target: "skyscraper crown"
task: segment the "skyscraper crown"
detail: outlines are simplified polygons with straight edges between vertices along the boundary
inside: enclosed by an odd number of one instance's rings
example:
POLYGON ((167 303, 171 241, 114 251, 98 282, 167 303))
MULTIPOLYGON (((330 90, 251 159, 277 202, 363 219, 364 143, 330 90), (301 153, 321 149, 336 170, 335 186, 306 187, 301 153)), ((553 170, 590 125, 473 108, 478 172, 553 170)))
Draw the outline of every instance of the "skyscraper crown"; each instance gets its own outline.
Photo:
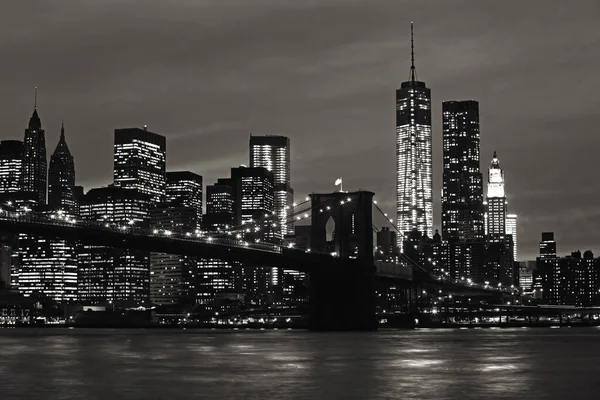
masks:
POLYGON ((53 157, 60 156, 66 156, 71 157, 71 154, 66 142, 64 131, 64 122, 61 127, 61 133, 59 141, 55 150, 53 154, 53 157))

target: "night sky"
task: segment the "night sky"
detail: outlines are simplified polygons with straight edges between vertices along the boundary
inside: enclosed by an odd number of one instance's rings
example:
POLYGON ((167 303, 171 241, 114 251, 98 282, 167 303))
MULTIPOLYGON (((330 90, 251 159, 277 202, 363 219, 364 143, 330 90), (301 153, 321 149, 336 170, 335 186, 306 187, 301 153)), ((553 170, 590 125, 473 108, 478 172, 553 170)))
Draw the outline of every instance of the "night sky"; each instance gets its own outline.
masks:
POLYGON ((344 176, 344 190, 371 189, 385 210, 395 215, 395 90, 409 75, 409 21, 415 21, 417 75, 431 88, 433 105, 435 222, 439 227, 441 166, 441 101, 477 99, 481 108, 482 166, 485 178, 494 149, 505 171, 510 212, 519 214, 520 259, 535 258, 541 230, 556 231, 559 253, 589 249, 599 251, 600 208, 597 154, 600 148, 600 3, 596 0, 468 0, 403 1, 399 0, 86 0, 6 1, 0 14, 0 138, 21 139, 33 106, 33 86, 39 86, 38 108, 46 133, 48 153, 54 151, 64 117, 67 141, 76 161, 77 183, 89 188, 111 183, 113 132, 115 127, 144 126, 168 137, 168 170, 186 169, 203 175, 206 185, 228 175, 230 167, 248 163, 248 133, 288 135, 292 144, 292 185, 299 198, 312 191, 332 191, 335 178, 344 176))

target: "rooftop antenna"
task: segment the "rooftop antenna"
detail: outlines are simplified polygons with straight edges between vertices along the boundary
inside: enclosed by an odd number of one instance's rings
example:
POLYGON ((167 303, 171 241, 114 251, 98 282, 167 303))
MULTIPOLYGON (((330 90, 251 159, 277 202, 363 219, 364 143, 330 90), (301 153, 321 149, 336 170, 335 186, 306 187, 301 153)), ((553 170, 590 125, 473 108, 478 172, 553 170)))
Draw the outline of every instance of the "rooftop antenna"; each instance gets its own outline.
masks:
POLYGON ((411 22, 411 80, 413 83, 416 79, 415 59, 414 56, 414 25, 412 21, 411 22))
POLYGON ((38 108, 37 107, 37 86, 35 86, 34 89, 34 109, 38 108))

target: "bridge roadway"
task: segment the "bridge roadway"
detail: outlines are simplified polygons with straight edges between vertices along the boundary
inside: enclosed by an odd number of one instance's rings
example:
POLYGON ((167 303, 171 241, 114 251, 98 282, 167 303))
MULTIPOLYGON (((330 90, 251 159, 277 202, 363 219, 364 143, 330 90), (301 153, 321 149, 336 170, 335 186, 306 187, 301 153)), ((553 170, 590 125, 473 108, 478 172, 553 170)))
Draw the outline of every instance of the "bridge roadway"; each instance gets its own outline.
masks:
POLYGON ((203 257, 243 263, 244 267, 277 267, 305 272, 310 275, 311 318, 315 321, 311 326, 316 330, 376 330, 375 305, 375 280, 391 280, 397 284, 409 285, 414 289, 414 279, 418 279, 421 286, 428 284, 455 290, 481 290, 485 293, 499 293, 490 289, 467 286, 438 277, 433 277, 421 268, 416 268, 408 262, 406 266, 378 262, 370 267, 363 260, 339 257, 265 243, 254 243, 223 237, 196 235, 191 232, 179 233, 153 230, 132 225, 119 226, 94 222, 78 221, 57 216, 50 217, 29 212, 21 213, 2 211, 0 215, 0 232, 36 235, 77 241, 81 243, 125 249, 136 249, 155 252, 203 257))

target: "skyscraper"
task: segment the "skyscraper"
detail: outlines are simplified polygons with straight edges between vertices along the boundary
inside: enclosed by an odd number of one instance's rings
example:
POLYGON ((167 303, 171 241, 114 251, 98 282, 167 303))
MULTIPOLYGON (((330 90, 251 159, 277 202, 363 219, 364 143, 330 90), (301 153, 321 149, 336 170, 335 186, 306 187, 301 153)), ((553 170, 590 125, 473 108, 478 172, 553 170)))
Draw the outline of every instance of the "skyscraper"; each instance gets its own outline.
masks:
POLYGON ((513 254, 514 262, 518 260, 517 234, 517 214, 507 214, 506 225, 506 234, 512 236, 513 248, 513 254))
MULTIPOLYGON (((196 298, 196 285, 198 277, 198 261, 197 257, 158 253, 152 253, 150 260, 150 300, 152 304, 195 304, 196 298)), ((182 197, 169 202, 160 204, 150 210, 150 220, 151 228, 160 232, 168 231, 181 234, 192 232, 197 229, 197 211, 194 207, 185 205, 182 197)))
POLYGON ((55 150, 51 157, 48 176, 48 205, 53 210, 61 210, 71 215, 76 214, 77 208, 74 191, 75 183, 75 176, 74 159, 70 152, 66 142, 63 123, 61 127, 61 132, 59 141, 55 150))
POLYGON ((195 210, 194 223, 194 229, 200 229, 202 220, 203 206, 203 181, 202 176, 196 174, 188 171, 175 171, 166 173, 166 201, 169 202, 177 201, 181 202, 183 206, 190 207, 195 210))
MULTIPOLYGON (((83 245, 79 253, 78 299, 89 304, 102 304, 111 303, 123 306, 136 306, 148 304, 150 288, 149 252, 136 250, 116 249, 93 245, 83 245)), ((150 196, 134 190, 112 187, 90 189, 80 200, 80 218, 85 221, 99 222, 127 229, 131 226, 147 227, 150 205, 150 196)))
POLYGON ((221 178, 213 185, 206 186, 206 214, 203 221, 205 229, 211 231, 225 230, 235 225, 235 196, 232 179, 228 178, 221 178))
POLYGON ((45 139, 45 134, 35 105, 33 113, 29 121, 28 127, 25 131, 24 147, 23 168, 22 178, 23 180, 23 190, 36 193, 36 197, 39 204, 46 204, 47 174, 47 161, 45 139))
POLYGON ((143 129, 135 128, 115 129, 114 146, 114 186, 128 189, 136 189, 142 193, 150 196, 152 202, 157 203, 163 202, 165 198, 166 146, 166 138, 162 136, 143 129))
POLYGON ((507 203, 505 194, 504 173, 500 166, 496 152, 494 152, 492 161, 488 171, 487 203, 486 218, 487 229, 486 234, 490 240, 500 239, 505 237, 506 233, 507 203))
POLYGON ((443 180, 442 203, 442 236, 444 240, 458 239, 463 240, 484 240, 484 230, 483 179, 480 170, 480 141, 479 118, 479 105, 477 101, 469 100, 467 101, 445 101, 442 106, 443 114, 443 180))
POLYGON ((0 142, 0 193, 14 193, 21 190, 24 146, 22 141, 14 140, 4 140, 0 142))
MULTIPOLYGON (((255 220, 267 218, 273 214, 274 210, 274 173, 262 167, 249 168, 245 167, 231 168, 231 178, 234 190, 234 212, 236 225, 251 223, 255 220)), ((265 237, 261 240, 267 240, 269 237, 265 237)))
MULTIPOLYGON (((400 88, 396 90, 396 161, 397 227, 402 234, 416 230, 432 238, 433 232, 432 161, 431 101, 431 93, 423 81, 418 81, 414 62, 413 27, 411 22, 411 66, 410 79, 402 83, 400 88)), ((401 247, 405 238, 399 234, 398 240, 401 247)))
POLYGON ((291 187, 290 162, 290 142, 289 138, 282 136, 269 135, 263 136, 251 136, 249 144, 250 148, 250 167, 262 167, 273 173, 274 185, 274 211, 277 215, 281 238, 286 235, 292 223, 288 221, 288 207, 292 205, 293 201, 293 190, 291 187))
MULTIPOLYGON (((234 212, 236 225, 253 223, 259 225, 261 229, 247 240, 272 241, 277 238, 273 224, 276 224, 277 216, 273 215, 274 209, 274 185, 273 172, 261 167, 249 168, 245 167, 231 168, 231 179, 234 192, 234 212)), ((272 302, 274 295, 279 296, 281 289, 281 269, 275 268, 268 270, 264 268, 248 268, 243 271, 244 283, 240 286, 249 295, 248 301, 255 304, 267 304, 272 302)))

